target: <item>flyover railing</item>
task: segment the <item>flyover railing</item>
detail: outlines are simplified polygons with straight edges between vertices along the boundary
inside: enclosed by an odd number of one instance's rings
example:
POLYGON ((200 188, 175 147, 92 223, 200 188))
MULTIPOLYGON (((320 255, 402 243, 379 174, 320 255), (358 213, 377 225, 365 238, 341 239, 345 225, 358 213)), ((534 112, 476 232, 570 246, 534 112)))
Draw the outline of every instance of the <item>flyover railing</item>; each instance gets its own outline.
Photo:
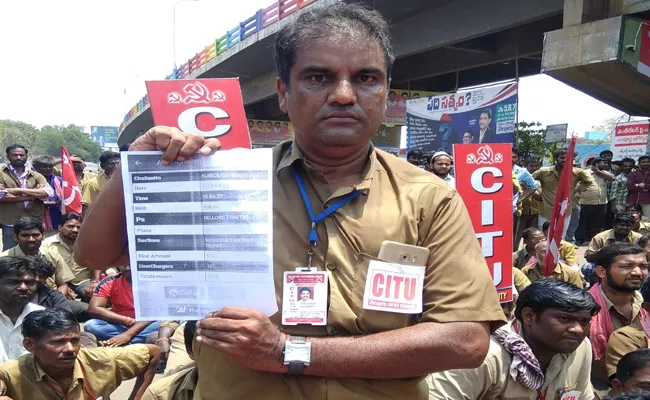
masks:
MULTIPOLYGON (((183 79, 209 62, 252 35, 298 11, 317 0, 278 0, 271 5, 265 8, 259 10, 252 16, 241 22, 235 27, 213 42, 208 45, 201 51, 197 53, 183 64, 174 69, 171 74, 165 77, 166 80, 175 79, 183 79)), ((149 106, 149 100, 148 95, 144 95, 126 114, 119 127, 118 136, 125 128, 139 113, 142 110, 149 106)))

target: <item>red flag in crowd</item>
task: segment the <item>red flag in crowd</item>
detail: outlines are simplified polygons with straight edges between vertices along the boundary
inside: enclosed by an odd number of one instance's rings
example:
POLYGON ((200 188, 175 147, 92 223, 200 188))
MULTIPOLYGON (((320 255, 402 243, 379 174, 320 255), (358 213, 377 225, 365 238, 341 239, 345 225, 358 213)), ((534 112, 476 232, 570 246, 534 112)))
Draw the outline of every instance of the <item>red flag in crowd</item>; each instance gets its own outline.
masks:
POLYGON ((549 226, 547 252, 544 261, 544 266, 545 276, 551 276, 559 257, 558 256, 558 251, 561 243, 565 219, 569 206, 569 198, 571 194, 571 186, 573 170, 574 150, 576 138, 572 137, 567 150, 567 154, 564 166, 561 172, 554 203, 549 226))
POLYGON ((61 202, 61 208, 63 214, 73 212, 80 214, 82 213, 82 197, 75 171, 66 148, 62 146, 61 148, 62 158, 62 171, 63 191, 64 197, 61 202))

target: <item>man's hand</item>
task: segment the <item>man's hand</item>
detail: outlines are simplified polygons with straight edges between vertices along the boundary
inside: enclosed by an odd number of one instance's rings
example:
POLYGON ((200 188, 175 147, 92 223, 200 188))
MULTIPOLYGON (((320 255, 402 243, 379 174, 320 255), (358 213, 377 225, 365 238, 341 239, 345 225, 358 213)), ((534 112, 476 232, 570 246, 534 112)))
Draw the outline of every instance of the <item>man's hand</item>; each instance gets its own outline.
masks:
POLYGON ((207 139, 201 135, 182 132, 176 128, 172 127, 157 126, 152 128, 131 144, 129 151, 153 151, 158 150, 164 152, 161 158, 161 164, 166 165, 174 161, 184 161, 188 159, 197 152, 204 156, 212 154, 220 148, 221 144, 218 139, 214 138, 207 139))
POLYGON ((167 360, 169 355, 170 349, 170 340, 167 338, 161 338, 157 340, 156 339, 155 345, 159 347, 160 348, 161 356, 161 360, 167 360))
POLYGON ((77 294, 74 291, 74 290, 69 287, 68 286, 68 291, 66 297, 67 299, 74 300, 77 298, 77 294))
POLYGON ((92 297, 93 293, 98 285, 100 283, 98 282, 91 282, 84 288, 84 292, 88 295, 86 296, 92 297))
POLYGON ((133 338, 133 337, 129 332, 125 332, 123 333, 115 336, 105 341, 101 342, 102 345, 108 347, 117 347, 128 344, 133 338))
POLYGON ((227 355, 241 365, 252 369, 272 372, 283 373, 286 369, 281 361, 282 352, 288 336, 280 331, 269 319, 264 313, 249 309, 234 307, 227 307, 219 311, 210 314, 204 319, 197 323, 197 341, 202 344, 227 355))

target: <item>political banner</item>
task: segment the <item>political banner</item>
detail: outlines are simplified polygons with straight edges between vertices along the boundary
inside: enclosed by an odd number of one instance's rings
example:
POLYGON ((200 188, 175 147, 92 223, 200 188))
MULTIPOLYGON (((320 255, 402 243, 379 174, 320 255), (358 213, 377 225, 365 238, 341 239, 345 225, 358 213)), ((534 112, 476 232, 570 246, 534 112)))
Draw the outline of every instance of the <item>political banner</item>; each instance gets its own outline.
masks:
MULTIPOLYGON (((637 68, 638 72, 647 76, 650 77, 650 20, 645 20, 641 23, 640 30, 640 47, 638 52, 639 58, 637 68)), ((639 32, 637 32, 637 36, 639 36, 639 32)), ((636 37, 635 40, 636 43, 636 37)))
POLYGON ((451 153, 454 144, 491 143, 513 143, 517 112, 518 92, 518 85, 513 83, 454 93, 411 100, 407 102, 407 150, 417 149, 427 153, 434 153, 441 150, 451 153))
POLYGON ((169 80, 146 82, 154 124, 158 125, 178 127, 181 131, 198 133, 208 138, 218 138, 222 145, 221 150, 237 148, 251 148, 251 142, 247 124, 239 82, 237 78, 225 79, 169 80))
POLYGON ((118 127, 102 126, 91 126, 91 138, 94 142, 98 144, 103 148, 114 147, 118 147, 117 141, 118 133, 118 127))
POLYGON ((615 128, 611 143, 611 149, 613 153, 613 160, 620 160, 626 157, 636 160, 641 156, 646 154, 648 136, 649 120, 633 121, 617 124, 615 128))
POLYGON ((406 125, 406 118, 407 100, 414 99, 425 98, 428 96, 432 96, 440 94, 439 92, 435 92, 415 90, 409 90, 390 88, 387 97, 387 107, 385 115, 384 125, 390 127, 398 125, 402 126, 406 125))
POLYGON ((287 121, 257 120, 249 119, 247 123, 252 142, 253 148, 264 147, 272 147, 284 141, 291 140, 293 139, 294 132, 292 123, 287 121))
POLYGON ((513 239, 513 196, 512 173, 512 153, 510 144, 454 144, 453 149, 455 167, 456 189, 463 199, 470 216, 474 230, 479 241, 485 258, 491 273, 501 302, 513 301, 512 243, 513 239))

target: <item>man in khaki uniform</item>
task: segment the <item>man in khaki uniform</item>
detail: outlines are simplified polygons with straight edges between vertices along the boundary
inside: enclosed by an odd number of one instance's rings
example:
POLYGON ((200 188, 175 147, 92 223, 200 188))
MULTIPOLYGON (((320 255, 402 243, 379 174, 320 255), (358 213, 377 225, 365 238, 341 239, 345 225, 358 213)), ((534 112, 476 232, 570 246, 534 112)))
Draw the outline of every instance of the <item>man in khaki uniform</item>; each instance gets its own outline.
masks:
POLYGON ((634 218, 629 212, 624 212, 616 215, 613 221, 613 229, 604 231, 596 235, 591 241, 588 248, 585 252, 585 258, 587 261, 594 262, 596 253, 603 248, 614 244, 620 242, 633 244, 637 244, 642 235, 636 232, 632 231, 634 224, 634 218))
POLYGON ((73 247, 83 220, 81 216, 75 213, 69 213, 61 216, 59 223, 57 234, 45 240, 43 244, 44 248, 58 253, 75 276, 68 284, 71 290, 85 302, 88 303, 93 291, 100 280, 101 271, 93 271, 85 267, 81 266, 74 261, 73 247))
POLYGON ((3 394, 15 400, 42 400, 63 399, 94 400, 100 398, 109 399, 111 394, 124 381, 138 377, 130 398, 139 399, 152 381, 159 361, 159 349, 152 345, 135 345, 118 348, 82 348, 80 344, 80 328, 71 312, 60 309, 50 309, 32 312, 25 317, 22 328, 24 346, 31 353, 0 365, 0 379, 6 386, 3 394))
MULTIPOLYGON (((542 241, 536 245, 535 249, 537 254, 535 262, 524 267, 522 271, 532 283, 539 280, 551 278, 546 276, 545 277, 543 261, 546 254, 547 246, 547 241, 542 241)), ((582 277, 579 272, 566 264, 560 262, 556 262, 552 275, 552 279, 559 280, 569 283, 579 288, 584 288, 582 277)))
MULTIPOLYGON (((387 24, 378 13, 354 4, 340 3, 302 13, 276 35, 276 58, 279 72, 278 89, 281 109, 288 112, 294 125, 295 141, 275 146, 273 168, 274 270, 278 312, 270 317, 250 309, 226 307, 199 322, 194 347, 199 379, 195 399, 267 398, 272 399, 427 399, 428 388, 422 377, 429 373, 454 368, 472 368, 481 364, 489 347, 489 332, 506 322, 493 283, 463 202, 455 190, 437 177, 373 147, 370 142, 384 118, 392 61, 387 24), (431 251, 425 265, 421 314, 406 314, 363 309, 363 289, 374 281, 367 280, 369 261, 377 257, 385 240, 424 247, 431 251), (312 266, 327 273, 329 285, 327 326, 282 325, 283 274, 308 264, 308 236, 313 223, 305 208, 310 204, 317 216, 334 202, 353 194, 357 196, 315 226, 319 240, 312 244, 312 266), (309 365, 291 354, 310 346, 309 365), (304 200, 298 185, 304 186, 304 200)), ((113 260, 127 260, 124 206, 118 199, 124 188, 118 175, 109 182, 88 215, 77 242, 76 260, 95 269, 105 268, 113 260), (113 238, 113 243, 105 246, 105 236, 113 238), (94 250, 102 243, 102 255, 94 250)), ((129 150, 163 149, 162 165, 198 152, 208 154, 218 146, 217 140, 184 134, 173 128, 155 127, 136 140, 129 150)))
POLYGON ((608 183, 613 181, 615 177, 612 173, 606 171, 607 165, 601 158, 596 158, 591 161, 590 168, 583 171, 591 178, 591 183, 587 184, 580 181, 576 189, 581 209, 578 229, 575 234, 577 244, 588 242, 603 229, 605 222, 605 217, 608 213, 608 183))
POLYGON ((67 298, 69 289, 67 283, 73 280, 75 276, 60 255, 54 250, 46 246, 42 246, 44 228, 42 223, 39 219, 31 217, 23 217, 14 224, 15 239, 18 243, 18 245, 3 252, 0 257, 9 256, 34 256, 40 254, 49 260, 55 266, 55 272, 53 277, 48 278, 45 284, 49 287, 60 291, 67 298))
MULTIPOLYGON (((544 222, 550 220, 554 204, 561 172, 565 165, 567 150, 566 148, 561 148, 554 152, 554 159, 556 163, 554 166, 544 167, 535 172, 532 177, 541 183, 542 193, 542 199, 539 209, 538 228, 542 229, 544 222)), ((565 167, 572 168, 571 189, 572 194, 576 189, 578 182, 588 185, 592 183, 591 178, 586 174, 584 170, 570 166, 565 167)), ((570 201, 567 209, 567 213, 564 223, 564 229, 562 237, 565 237, 571 219, 572 201, 570 201)))
POLYGON ((520 294, 515 312, 516 320, 492 334, 489 354, 480 367, 473 369, 460 369, 431 374, 427 379, 430 387, 428 400, 451 400, 546 399, 553 400, 566 393, 577 392, 575 399, 590 400, 595 399, 590 382, 591 345, 585 339, 588 332, 590 319, 599 309, 589 294, 565 282, 550 280, 543 280, 534 283, 520 294), (511 366, 515 363, 520 365, 513 371, 511 366), (511 375, 516 372, 516 379, 511 375))
POLYGON ((2 227, 3 251, 17 245, 13 238, 13 223, 21 217, 27 216, 43 218, 44 208, 43 201, 54 194, 53 190, 42 175, 26 167, 28 150, 24 146, 18 145, 7 146, 6 152, 9 164, 0 166, 0 226, 2 227))
POLYGON ((109 151, 105 151, 100 157, 100 165, 101 171, 94 177, 85 182, 82 193, 83 214, 86 215, 87 208, 91 205, 97 196, 102 190, 119 165, 120 159, 119 153, 109 151))

